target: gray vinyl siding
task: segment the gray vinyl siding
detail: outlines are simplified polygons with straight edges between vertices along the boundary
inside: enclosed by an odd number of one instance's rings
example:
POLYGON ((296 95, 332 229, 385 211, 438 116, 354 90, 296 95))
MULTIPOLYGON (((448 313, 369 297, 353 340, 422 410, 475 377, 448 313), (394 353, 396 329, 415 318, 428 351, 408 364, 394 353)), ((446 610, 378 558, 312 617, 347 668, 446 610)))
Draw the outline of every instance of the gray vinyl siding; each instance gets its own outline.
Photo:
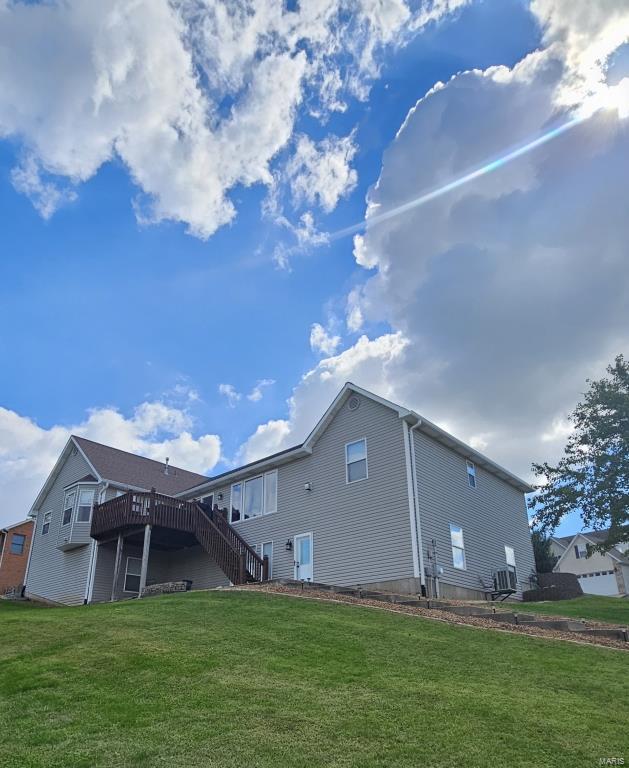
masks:
POLYGON ((459 587, 477 590, 482 588, 480 577, 490 582, 493 570, 506 568, 505 545, 514 547, 518 583, 525 588, 534 565, 534 559, 524 496, 522 492, 476 465, 476 489, 469 488, 467 473, 466 458, 421 432, 414 431, 419 507, 425 560, 432 539, 436 540, 438 565, 445 569, 440 581, 459 587), (462 527, 465 547, 466 570, 460 570, 453 567, 450 531, 450 523, 462 527))
MULTIPOLYGON (((313 532, 314 581, 343 585, 414 577, 404 445, 403 424, 395 411, 363 397, 359 408, 352 412, 344 404, 314 446, 312 455, 278 467, 278 512, 233 524, 249 544, 260 546, 264 542, 274 542, 274 578, 294 578, 294 553, 286 551, 286 541, 299 534, 313 532), (351 484, 346 484, 345 444, 362 438, 367 438, 368 479, 351 484), (311 492, 303 489, 306 482, 313 484, 311 492)), ((216 502, 220 507, 230 508, 230 485, 216 489, 224 497, 216 502)))
MULTIPOLYGON (((229 581, 210 556, 199 545, 185 549, 167 552, 154 549, 150 550, 147 574, 147 584, 188 579, 192 581, 192 589, 206 589, 229 585, 229 581)), ((116 548, 116 540, 99 546, 98 551, 92 595, 92 602, 102 602, 111 600, 116 548)), ((134 593, 124 592, 124 581, 128 556, 142 558, 142 546, 124 541, 120 571, 115 594, 115 599, 134 598, 134 593)))
POLYGON ((62 518, 62 510, 64 499, 64 488, 84 477, 91 471, 81 454, 70 452, 53 484, 40 506, 38 513, 33 536, 32 554, 26 584, 26 594, 56 602, 72 605, 82 604, 85 598, 87 581, 91 552, 91 543, 64 552, 57 547, 62 518), (48 511, 53 512, 48 534, 42 535, 43 516, 48 511))

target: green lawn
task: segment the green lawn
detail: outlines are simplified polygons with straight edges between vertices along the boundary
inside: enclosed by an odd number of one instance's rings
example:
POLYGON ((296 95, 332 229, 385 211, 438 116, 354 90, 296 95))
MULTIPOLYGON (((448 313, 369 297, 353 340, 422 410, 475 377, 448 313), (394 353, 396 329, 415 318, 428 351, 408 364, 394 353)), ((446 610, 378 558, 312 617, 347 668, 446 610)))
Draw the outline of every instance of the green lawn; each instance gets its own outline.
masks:
MULTIPOLYGON (((621 626, 629 626, 629 599, 588 595, 568 600, 537 603, 518 603, 517 608, 523 612, 545 614, 587 619, 611 623, 621 626)), ((510 603, 504 607, 512 611, 514 603, 510 603)))
POLYGON ((597 766, 601 757, 629 757, 628 653, 485 631, 365 608, 253 593, 194 593, 92 607, 47 609, 0 602, 0 764, 5 768, 73 766, 132 768, 257 767, 382 766, 510 766, 597 766))

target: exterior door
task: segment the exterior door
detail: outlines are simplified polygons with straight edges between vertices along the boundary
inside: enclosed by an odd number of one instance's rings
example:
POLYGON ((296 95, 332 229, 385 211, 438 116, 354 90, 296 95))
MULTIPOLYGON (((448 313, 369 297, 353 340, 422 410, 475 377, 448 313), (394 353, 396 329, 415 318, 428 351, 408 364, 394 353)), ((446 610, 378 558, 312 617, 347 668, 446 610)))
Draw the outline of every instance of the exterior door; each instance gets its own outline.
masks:
POLYGON ((313 537, 311 533, 295 536, 294 543, 295 558, 294 563, 294 579, 304 581, 313 581, 313 537))

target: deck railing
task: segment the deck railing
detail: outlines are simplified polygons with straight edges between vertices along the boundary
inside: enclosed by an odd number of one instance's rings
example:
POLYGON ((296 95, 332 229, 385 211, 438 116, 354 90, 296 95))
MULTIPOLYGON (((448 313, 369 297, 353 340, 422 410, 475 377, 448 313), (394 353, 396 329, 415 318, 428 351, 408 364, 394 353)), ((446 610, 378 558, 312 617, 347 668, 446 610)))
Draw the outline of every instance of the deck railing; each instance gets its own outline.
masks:
POLYGON ((193 534, 204 549, 210 554, 233 584, 240 584, 249 581, 260 581, 268 579, 268 558, 261 558, 255 551, 228 523, 225 513, 216 507, 208 513, 197 502, 180 500, 152 491, 148 492, 130 492, 95 506, 92 515, 91 534, 94 539, 101 539, 122 529, 136 526, 153 525, 193 534))

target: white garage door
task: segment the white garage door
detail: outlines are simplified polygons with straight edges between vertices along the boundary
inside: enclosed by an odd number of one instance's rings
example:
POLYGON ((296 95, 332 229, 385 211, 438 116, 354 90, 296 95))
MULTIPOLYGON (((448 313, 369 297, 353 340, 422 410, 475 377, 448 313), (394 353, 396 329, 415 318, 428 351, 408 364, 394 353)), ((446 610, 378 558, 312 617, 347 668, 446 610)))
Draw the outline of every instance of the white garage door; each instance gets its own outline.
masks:
POLYGON ((579 581, 584 593, 589 594, 613 596, 618 595, 618 585, 614 574, 608 572, 600 575, 584 576, 579 577, 579 581))

